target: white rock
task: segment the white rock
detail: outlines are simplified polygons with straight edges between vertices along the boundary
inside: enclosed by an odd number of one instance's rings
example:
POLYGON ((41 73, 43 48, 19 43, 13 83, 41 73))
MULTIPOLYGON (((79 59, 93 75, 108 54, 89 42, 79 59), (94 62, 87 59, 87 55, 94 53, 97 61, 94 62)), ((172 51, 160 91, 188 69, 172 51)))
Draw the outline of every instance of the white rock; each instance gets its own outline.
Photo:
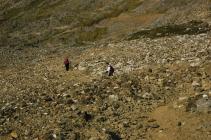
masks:
POLYGON ((202 96, 204 99, 208 99, 208 95, 207 94, 203 94, 202 96))
POLYGON ((149 81, 150 77, 149 79, 149 76, 145 76, 144 79, 144 80, 149 81))
POLYGON ((185 96, 183 97, 179 97, 178 101, 179 100, 180 101, 184 101, 188 99, 189 98, 185 96))
POLYGON ((116 86, 112 89, 120 89, 118 88, 120 87, 116 86))
POLYGON ((118 95, 109 95, 109 100, 112 101, 118 101, 118 95))
POLYGON ((56 134, 51 135, 56 139, 57 138, 56 134))
POLYGON ((196 67, 200 65, 200 62, 194 62, 196 63, 191 63, 190 66, 192 67, 196 67))
POLYGON ((86 67, 84 66, 81 65, 83 64, 79 64, 78 69, 78 70, 82 71, 86 70, 86 67))
POLYGON ((72 105, 71 108, 74 112, 77 108, 75 105, 72 105))
POLYGON ((142 97, 146 99, 148 99, 152 98, 152 94, 147 92, 143 94, 142 97))
POLYGON ((193 87, 200 86, 200 85, 197 81, 193 81, 192 84, 193 87))

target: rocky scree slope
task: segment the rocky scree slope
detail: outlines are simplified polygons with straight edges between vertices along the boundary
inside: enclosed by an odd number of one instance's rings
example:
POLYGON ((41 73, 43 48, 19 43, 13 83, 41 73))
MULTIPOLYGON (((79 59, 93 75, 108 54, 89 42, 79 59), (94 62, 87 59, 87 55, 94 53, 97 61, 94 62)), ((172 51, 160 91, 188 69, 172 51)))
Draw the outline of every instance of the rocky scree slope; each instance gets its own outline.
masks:
POLYGON ((2 0, 0 4, 0 27, 1 31, 0 38, 1 43, 0 52, 0 94, 0 139, 26 139, 41 140, 56 139, 60 140, 69 139, 83 140, 108 139, 112 140, 127 139, 167 140, 172 139, 200 139, 207 140, 211 139, 211 126, 210 122, 211 102, 211 82, 210 9, 210 0, 179 0, 175 1, 169 0, 119 0, 115 1, 93 0, 57 0, 53 1, 29 0, 2 0), (70 72, 65 72, 63 66, 63 55, 70 56, 74 66, 70 72), (110 78, 104 75, 106 67, 105 62, 110 62, 115 68, 115 76, 110 78), (89 43, 100 39, 102 42, 89 43), (78 47, 66 47, 78 44, 78 47), (107 42, 102 44, 103 40, 107 42))
MULTIPOLYGON (((211 64, 210 59, 211 48, 210 43, 210 33, 195 35, 188 35, 165 37, 155 39, 143 38, 136 40, 105 44, 87 49, 83 50, 78 48, 73 51, 73 48, 65 49, 53 49, 52 52, 57 52, 48 54, 44 53, 39 56, 34 58, 34 63, 29 63, 28 57, 23 57, 21 62, 26 62, 21 65, 21 63, 10 66, 5 65, 1 72, 1 79, 0 124, 0 139, 10 138, 19 139, 120 139, 182 139, 202 139, 206 140, 210 139, 210 115, 211 73, 210 69, 211 64), (62 65, 60 54, 70 53, 73 61, 76 65, 71 72, 64 72, 62 65), (106 67, 105 61, 110 62, 116 69, 114 77, 106 77, 103 73, 106 67), (173 112, 175 118, 172 122, 169 112, 173 112), (165 117, 169 122, 159 118, 165 117), (206 94, 208 98, 202 98, 206 94), (157 112, 165 112, 161 115, 157 112), (165 111, 161 108, 166 106, 165 111)), ((32 52, 41 51, 36 48, 32 48, 32 52)), ((21 52, 26 51, 25 47, 21 52)))

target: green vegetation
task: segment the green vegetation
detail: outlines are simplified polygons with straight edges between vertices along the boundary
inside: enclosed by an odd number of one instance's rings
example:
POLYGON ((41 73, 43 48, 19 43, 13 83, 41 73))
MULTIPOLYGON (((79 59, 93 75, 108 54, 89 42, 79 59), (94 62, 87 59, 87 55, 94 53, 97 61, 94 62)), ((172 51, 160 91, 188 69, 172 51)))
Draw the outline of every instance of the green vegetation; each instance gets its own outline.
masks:
POLYGON ((31 3, 23 10, 29 10, 34 8, 34 9, 38 7, 39 7, 39 5, 44 1, 42 0, 35 0, 31 1, 31 3))
POLYGON ((102 38, 102 36, 106 33, 107 29, 105 28, 96 28, 90 31, 83 31, 79 33, 79 40, 82 41, 94 41, 102 38))
POLYGON ((187 34, 191 35, 196 34, 203 33, 207 32, 211 30, 211 28, 208 23, 207 23, 200 21, 190 21, 190 22, 178 25, 168 25, 155 28, 151 29, 142 30, 137 32, 130 35, 128 39, 130 40, 137 39, 142 37, 153 38, 161 37, 175 35, 182 35, 187 34))
POLYGON ((13 8, 6 12, 5 16, 4 14, 4 19, 7 20, 12 18, 20 14, 23 10, 23 8, 13 8))

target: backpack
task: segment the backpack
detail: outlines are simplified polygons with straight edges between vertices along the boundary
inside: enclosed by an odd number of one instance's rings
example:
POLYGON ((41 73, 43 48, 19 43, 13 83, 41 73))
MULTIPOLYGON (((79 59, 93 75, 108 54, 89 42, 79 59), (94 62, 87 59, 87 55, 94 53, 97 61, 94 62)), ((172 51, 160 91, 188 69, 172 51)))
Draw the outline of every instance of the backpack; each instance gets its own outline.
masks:
POLYGON ((113 73, 114 71, 114 69, 111 65, 110 67, 110 72, 113 73))

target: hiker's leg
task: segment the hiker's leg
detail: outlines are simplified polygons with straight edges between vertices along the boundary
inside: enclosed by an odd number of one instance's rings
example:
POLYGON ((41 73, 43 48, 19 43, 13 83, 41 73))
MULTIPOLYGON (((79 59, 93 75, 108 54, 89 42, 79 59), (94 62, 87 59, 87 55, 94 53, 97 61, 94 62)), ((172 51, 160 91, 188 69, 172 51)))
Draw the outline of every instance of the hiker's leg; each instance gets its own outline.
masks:
POLYGON ((65 68, 67 72, 67 64, 65 64, 65 68))
POLYGON ((113 76, 113 73, 112 72, 108 72, 108 76, 113 76))
POLYGON ((69 64, 65 64, 66 70, 67 72, 69 69, 69 64))

